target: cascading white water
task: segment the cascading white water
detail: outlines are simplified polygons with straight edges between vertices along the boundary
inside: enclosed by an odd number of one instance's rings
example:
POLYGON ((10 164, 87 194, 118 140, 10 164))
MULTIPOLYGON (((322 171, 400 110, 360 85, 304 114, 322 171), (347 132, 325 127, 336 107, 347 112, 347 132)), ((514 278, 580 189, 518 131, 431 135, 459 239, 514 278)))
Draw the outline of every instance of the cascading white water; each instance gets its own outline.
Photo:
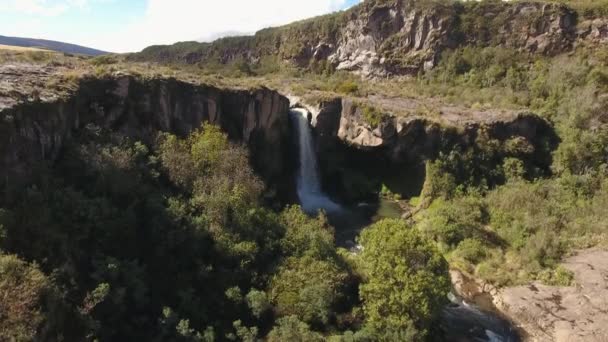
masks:
POLYGON ((325 194, 321 190, 316 154, 314 149, 311 131, 307 117, 308 113, 305 109, 295 108, 290 111, 290 115, 298 133, 299 157, 299 169, 297 177, 297 192, 303 210, 310 214, 316 214, 321 208, 329 213, 340 211, 340 206, 334 202, 325 194))

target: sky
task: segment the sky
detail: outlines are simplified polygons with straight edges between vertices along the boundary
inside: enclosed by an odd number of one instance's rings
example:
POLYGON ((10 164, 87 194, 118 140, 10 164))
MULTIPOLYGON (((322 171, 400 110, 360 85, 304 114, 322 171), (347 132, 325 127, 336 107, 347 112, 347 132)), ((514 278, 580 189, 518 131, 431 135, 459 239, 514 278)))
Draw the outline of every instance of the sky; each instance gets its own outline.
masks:
POLYGON ((139 51, 148 46, 159 44, 170 44, 180 41, 208 41, 226 35, 238 33, 249 34, 266 27, 286 24, 290 22, 347 8, 361 0, 0 0, 0 35, 48 39, 77 44, 112 52, 132 52, 139 51))

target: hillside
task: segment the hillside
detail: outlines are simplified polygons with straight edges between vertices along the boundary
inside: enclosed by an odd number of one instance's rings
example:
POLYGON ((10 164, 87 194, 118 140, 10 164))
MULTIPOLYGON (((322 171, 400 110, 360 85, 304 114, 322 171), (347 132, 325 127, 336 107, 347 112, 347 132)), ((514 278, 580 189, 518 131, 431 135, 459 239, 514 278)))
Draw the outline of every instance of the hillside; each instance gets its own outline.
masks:
POLYGON ((578 8, 555 2, 527 1, 507 2, 495 1, 471 2, 420 0, 368 0, 346 11, 310 19, 280 27, 261 30, 253 36, 223 38, 211 43, 184 42, 169 46, 153 46, 131 56, 131 60, 194 64, 209 67, 236 63, 247 64, 253 68, 271 64, 283 63, 318 72, 332 72, 336 70, 345 70, 368 76, 415 75, 421 70, 428 70, 437 65, 444 50, 467 46, 501 46, 550 56, 569 51, 576 45, 591 39, 606 39, 606 21, 598 20, 596 12, 589 10, 577 12, 578 8))
POLYGON ((24 38, 16 37, 0 36, 0 44, 5 45, 23 47, 40 48, 60 52, 74 54, 79 54, 93 56, 108 54, 108 52, 103 51, 87 47, 56 41, 41 39, 24 38))

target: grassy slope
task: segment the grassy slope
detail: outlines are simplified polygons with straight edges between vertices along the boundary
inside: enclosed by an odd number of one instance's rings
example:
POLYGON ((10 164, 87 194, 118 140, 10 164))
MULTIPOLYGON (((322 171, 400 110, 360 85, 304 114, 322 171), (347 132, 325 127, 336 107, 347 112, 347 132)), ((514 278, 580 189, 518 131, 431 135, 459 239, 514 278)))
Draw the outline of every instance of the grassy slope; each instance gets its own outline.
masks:
POLYGON ((40 51, 45 52, 49 50, 47 50, 38 48, 26 47, 15 46, 5 45, 0 44, 0 50, 4 50, 21 51, 40 51))
POLYGON ((59 52, 95 56, 107 54, 108 52, 68 43, 61 42, 42 39, 37 39, 16 37, 0 36, 0 44, 23 47, 40 48, 59 52))

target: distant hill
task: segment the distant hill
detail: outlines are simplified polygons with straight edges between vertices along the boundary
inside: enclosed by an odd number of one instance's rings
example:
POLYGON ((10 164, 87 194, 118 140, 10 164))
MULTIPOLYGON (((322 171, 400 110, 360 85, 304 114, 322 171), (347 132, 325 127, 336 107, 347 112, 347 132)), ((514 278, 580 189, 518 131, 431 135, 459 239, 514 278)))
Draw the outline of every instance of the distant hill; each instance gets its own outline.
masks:
POLYGON ((55 41, 40 39, 23 38, 2 36, 0 34, 0 45, 4 45, 24 47, 42 48, 55 51, 74 54, 79 54, 97 56, 109 53, 104 51, 77 45, 55 41))

